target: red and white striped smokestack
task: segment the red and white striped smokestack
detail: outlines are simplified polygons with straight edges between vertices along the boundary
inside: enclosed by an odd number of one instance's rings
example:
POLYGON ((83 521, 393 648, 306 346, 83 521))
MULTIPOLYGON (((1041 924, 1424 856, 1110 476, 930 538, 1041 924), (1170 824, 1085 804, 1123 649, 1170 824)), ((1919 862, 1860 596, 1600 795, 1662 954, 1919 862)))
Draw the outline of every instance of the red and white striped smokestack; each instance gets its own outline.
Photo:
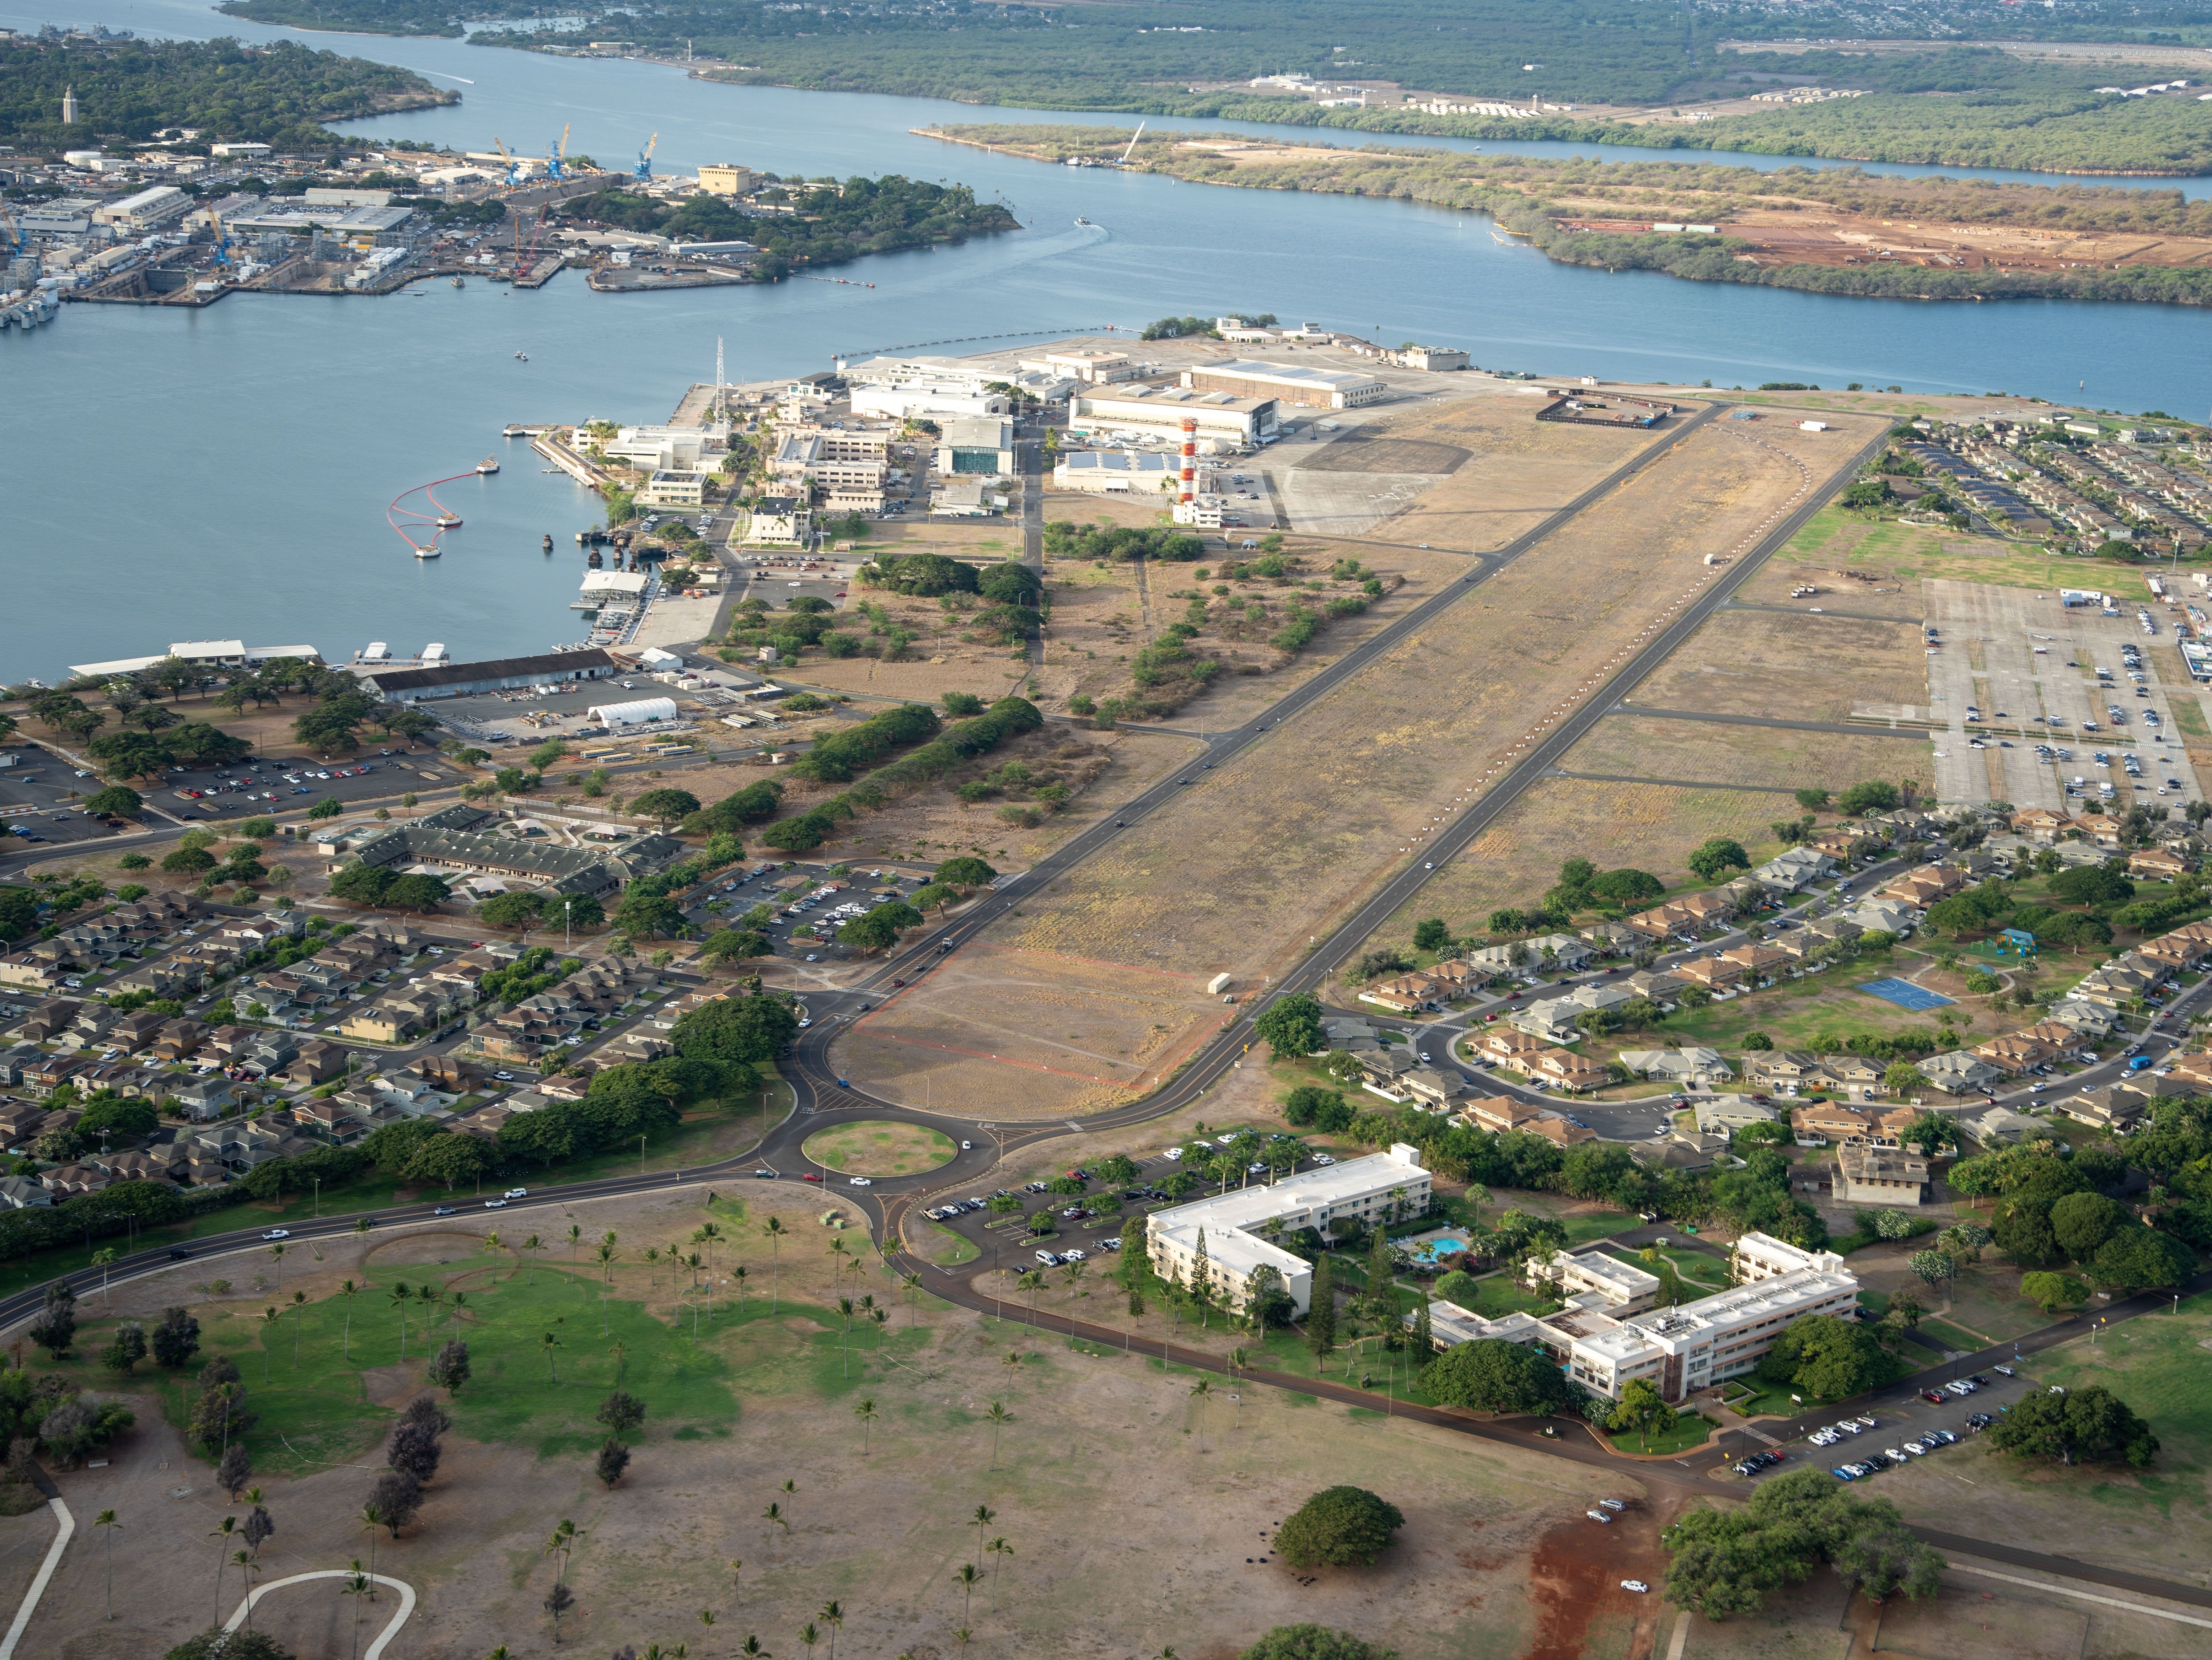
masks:
POLYGON ((1181 421, 1182 441, 1179 500, 1181 504, 1188 505, 1194 501, 1197 423, 1194 416, 1185 415, 1181 421))

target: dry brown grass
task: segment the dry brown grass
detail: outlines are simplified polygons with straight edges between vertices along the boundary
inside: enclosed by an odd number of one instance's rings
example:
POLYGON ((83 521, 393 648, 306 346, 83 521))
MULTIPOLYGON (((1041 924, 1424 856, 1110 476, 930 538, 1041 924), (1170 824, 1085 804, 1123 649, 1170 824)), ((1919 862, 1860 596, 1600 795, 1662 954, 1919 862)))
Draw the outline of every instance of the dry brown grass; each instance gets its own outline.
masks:
POLYGON ((1796 810, 1785 798, 1735 791, 1692 790, 1651 785, 1620 785, 1569 779, 1545 779, 1533 786, 1462 853, 1439 869, 1426 888, 1376 930, 1369 945, 1405 947, 1419 918, 1441 915, 1458 935, 1479 933, 1492 910, 1534 905, 1558 880, 1559 867, 1570 857, 1588 857, 1602 868, 1631 867, 1647 870, 1671 887, 1689 880, 1686 856, 1711 837, 1726 836, 1741 842, 1755 860, 1774 851, 1768 824, 1796 810))
MULTIPOLYGON (((1722 428, 1705 428, 1479 589, 1432 627, 1403 640, 1296 721, 1270 734, 986 931, 989 942, 1079 964, 1135 963, 1199 978, 1225 971, 1249 987, 1284 972, 1386 872, 1418 853, 1419 839, 1549 718, 1602 678, 1656 613, 1714 576, 1703 554, 1735 546, 1806 488, 1796 463, 1722 428)), ((1773 815, 1769 798, 1717 794, 1702 815, 1756 835, 1773 815)), ((1678 858, 1699 839, 1670 825, 1652 847, 1678 858)), ((907 1017, 895 1007, 877 1018, 886 1036, 898 1034, 907 1017)), ((1134 1056, 1146 1031, 1123 1023, 1121 1048, 1134 1056)), ((988 1019, 988 999, 957 1004, 968 1019, 988 1019)), ((1828 435, 1823 461, 1843 454, 1848 433, 1828 435)), ((1655 794, 1641 816, 1669 819, 1655 794)), ((947 1070, 980 1077, 987 1062, 947 1070)))
POLYGON ((1722 609, 1633 693, 1639 706, 1723 713, 1835 721, 1847 719, 1855 704, 1926 702, 1925 651, 1915 621, 1891 622, 1827 615, 1796 616, 1765 610, 1722 609))
POLYGON ((1837 791, 1862 779, 1926 776, 1930 761, 1926 742, 1668 719, 1618 714, 1603 720, 1559 762, 1562 771, 1681 782, 1759 786, 1777 794, 1747 797, 1747 808, 1775 818, 1796 815, 1786 792, 1809 786, 1837 791))

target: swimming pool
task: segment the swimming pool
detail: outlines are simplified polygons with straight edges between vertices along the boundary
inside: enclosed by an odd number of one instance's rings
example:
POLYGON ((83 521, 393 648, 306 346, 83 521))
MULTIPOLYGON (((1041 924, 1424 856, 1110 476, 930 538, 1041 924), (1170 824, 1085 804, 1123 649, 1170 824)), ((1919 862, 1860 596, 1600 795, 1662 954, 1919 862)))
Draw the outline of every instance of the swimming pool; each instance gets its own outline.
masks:
POLYGON ((1471 1237, 1466 1232, 1444 1229, 1396 1241, 1397 1245, 1418 1263, 1432 1266, 1443 1257, 1464 1251, 1470 1247, 1471 1237))

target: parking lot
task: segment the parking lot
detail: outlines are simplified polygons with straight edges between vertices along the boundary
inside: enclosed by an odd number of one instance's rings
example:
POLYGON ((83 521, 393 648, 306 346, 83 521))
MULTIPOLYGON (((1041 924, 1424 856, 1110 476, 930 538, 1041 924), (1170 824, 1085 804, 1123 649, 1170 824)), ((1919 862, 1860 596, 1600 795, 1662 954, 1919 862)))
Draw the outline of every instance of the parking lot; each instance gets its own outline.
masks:
POLYGON ((854 954, 852 948, 835 943, 836 929, 878 905, 908 896, 928 880, 928 872, 881 866, 857 872, 842 886, 834 886, 826 876, 778 887, 783 875, 777 866, 763 863, 715 882, 685 911, 686 919, 710 929, 736 924, 756 906, 765 904, 777 907, 774 918, 763 929, 780 956, 809 961, 843 961, 854 954), (809 938, 795 938, 802 926, 811 930, 809 938), (813 931, 829 936, 826 940, 811 937, 813 931))
POLYGON ((1966 804, 1996 799, 2069 811, 2094 799, 2123 814, 2136 801, 2171 807, 2202 797, 2202 788, 2190 767, 2174 712, 2177 700, 2188 705, 2191 725, 2203 719, 2202 694, 2179 660, 2174 630, 2183 614, 2154 603, 2148 610, 2124 602, 2110 615, 2096 606, 2063 606, 2055 588, 2042 592, 1948 580, 1928 583, 1929 706, 1936 721, 1936 799, 1966 804))
POLYGON ((842 610, 851 579, 860 562, 851 556, 809 558, 797 554, 738 548, 727 554, 726 561, 738 603, 753 597, 763 601, 773 609, 786 609, 793 599, 810 597, 825 600, 842 610))
POLYGON ((9 845, 78 842, 106 839, 122 833, 104 821, 85 814, 76 802, 105 786, 97 776, 82 775, 65 761, 41 749, 26 747, 0 751, 17 758, 14 765, 0 768, 0 825, 10 831, 9 845))
POLYGON ((329 763, 301 757, 262 757, 224 767, 195 768, 168 773, 159 785, 141 786, 150 805, 179 819, 232 819, 295 809, 327 797, 346 803, 397 796, 404 791, 449 786, 461 780, 436 753, 401 747, 329 763))
POLYGON ((1942 1397, 1940 1405, 1911 1393, 1896 1399, 1886 1395, 1873 1403, 1838 1407, 1811 1420, 1812 1434, 1844 1427, 1830 1445, 1817 1445, 1807 1435, 1776 1449, 1785 1455, 1780 1462, 1753 1473, 1754 1480, 1809 1467, 1833 1471, 1849 1465, 1871 1466, 1865 1474, 1848 1479, 1878 1482, 1886 1469, 1923 1457, 1942 1457, 1948 1448, 1929 1433, 1938 1430, 1956 1438, 1952 1446, 1969 1441, 1980 1429, 1970 1420, 1981 1415, 1993 1420, 2038 1387, 2022 1365, 2009 1378, 1993 1366, 1963 1374, 1962 1382, 1977 1376, 1986 1381, 1970 1394, 1959 1396, 1932 1385, 1942 1397))

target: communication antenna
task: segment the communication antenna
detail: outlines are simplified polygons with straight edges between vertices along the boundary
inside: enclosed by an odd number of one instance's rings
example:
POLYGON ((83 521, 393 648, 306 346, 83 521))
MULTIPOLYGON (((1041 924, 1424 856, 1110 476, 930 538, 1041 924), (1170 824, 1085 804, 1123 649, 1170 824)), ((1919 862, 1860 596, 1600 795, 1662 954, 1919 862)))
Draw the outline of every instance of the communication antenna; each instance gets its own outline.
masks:
POLYGON ((1147 121, 1140 120, 1139 126, 1117 165, 1126 166, 1144 131, 1147 121))

